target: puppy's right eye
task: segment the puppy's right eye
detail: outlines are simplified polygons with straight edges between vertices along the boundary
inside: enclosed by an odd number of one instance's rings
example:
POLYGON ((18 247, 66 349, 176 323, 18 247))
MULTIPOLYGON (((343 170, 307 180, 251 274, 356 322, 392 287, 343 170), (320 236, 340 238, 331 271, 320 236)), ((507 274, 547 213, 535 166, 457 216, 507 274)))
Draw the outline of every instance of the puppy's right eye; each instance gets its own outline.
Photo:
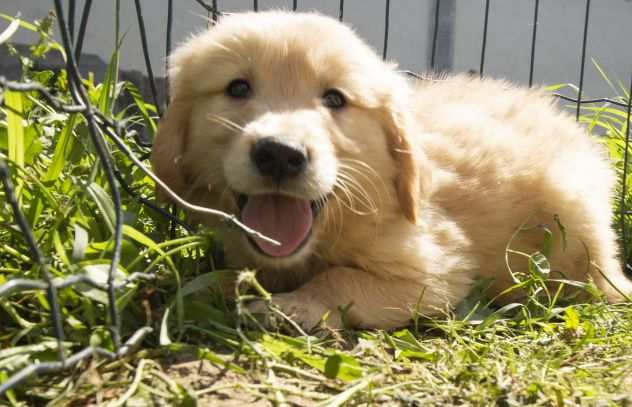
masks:
POLYGON ((322 103, 327 107, 331 109, 335 109, 335 110, 343 108, 347 104, 346 99, 344 95, 339 90, 335 89, 327 89, 322 96, 322 103))
POLYGON ((252 93, 251 87, 248 81, 244 79, 237 79, 230 82, 226 89, 226 94, 234 98, 245 98, 249 97, 252 93))

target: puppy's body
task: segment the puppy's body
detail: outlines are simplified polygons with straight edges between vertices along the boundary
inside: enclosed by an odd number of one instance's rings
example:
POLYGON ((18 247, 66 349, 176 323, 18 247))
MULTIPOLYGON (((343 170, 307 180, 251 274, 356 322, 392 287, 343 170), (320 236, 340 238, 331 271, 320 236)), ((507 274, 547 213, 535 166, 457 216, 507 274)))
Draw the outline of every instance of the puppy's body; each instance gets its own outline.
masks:
POLYGON ((199 203, 238 214, 244 222, 285 242, 281 249, 247 239, 235 229, 225 230, 227 257, 234 267, 256 267, 265 285, 278 292, 272 299, 309 328, 327 311, 334 311, 329 323, 339 325, 338 307, 350 304, 348 320, 353 326, 390 328, 405 324, 415 310, 428 314, 440 313, 464 299, 477 276, 493 278, 492 295, 512 285, 512 276, 527 272, 528 261, 522 254, 543 250, 545 228, 553 232, 549 258, 553 269, 572 279, 585 280, 589 275, 613 300, 618 296, 590 260, 623 292, 632 292, 632 286, 618 267, 614 234, 610 226, 610 198, 614 178, 603 153, 569 117, 557 111, 541 92, 521 89, 502 82, 461 77, 411 83, 392 69, 343 25, 331 19, 313 14, 274 13, 239 14, 226 18, 218 26, 189 40, 171 56, 172 102, 156 139, 152 159, 157 173, 176 191, 199 203))
MULTIPOLYGON (((611 194, 615 179, 604 152, 568 115, 558 111, 550 97, 539 91, 517 88, 505 82, 458 77, 418 86, 415 105, 417 121, 424 126, 420 143, 433 168, 433 182, 429 197, 429 206, 457 225, 469 243, 462 249, 469 259, 474 259, 480 275, 495 278, 494 295, 512 283, 505 259, 506 248, 528 254, 544 250, 544 226, 554 234, 549 256, 554 278, 561 278, 559 271, 569 279, 584 280, 590 273, 601 288, 615 298, 615 291, 587 261, 593 260, 618 287, 629 289, 630 283, 620 271, 614 233, 611 228, 611 194)), ((528 263, 524 257, 511 253, 508 263, 514 272, 526 272, 528 263)))

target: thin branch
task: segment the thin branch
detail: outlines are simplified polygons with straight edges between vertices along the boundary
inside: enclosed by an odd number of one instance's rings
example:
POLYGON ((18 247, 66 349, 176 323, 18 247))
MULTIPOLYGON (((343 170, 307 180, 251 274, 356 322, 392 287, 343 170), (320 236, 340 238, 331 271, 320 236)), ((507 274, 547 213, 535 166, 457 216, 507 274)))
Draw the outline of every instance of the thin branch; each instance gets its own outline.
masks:
POLYGON ((127 355, 138 346, 147 335, 154 330, 150 327, 142 327, 134 333, 116 353, 110 351, 100 347, 88 347, 74 354, 62 361, 54 362, 44 362, 30 365, 24 368, 12 376, 0 385, 0 395, 13 388, 31 376, 57 372, 68 369, 73 367, 83 360, 98 355, 102 356, 108 359, 120 358, 127 355))

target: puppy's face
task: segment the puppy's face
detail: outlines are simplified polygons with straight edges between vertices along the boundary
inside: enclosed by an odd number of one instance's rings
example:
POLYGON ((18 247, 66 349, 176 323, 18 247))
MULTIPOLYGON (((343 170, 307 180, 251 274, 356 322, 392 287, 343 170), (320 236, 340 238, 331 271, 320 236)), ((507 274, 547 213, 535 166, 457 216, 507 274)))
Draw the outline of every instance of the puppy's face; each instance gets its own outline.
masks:
POLYGON ((396 74, 346 27, 331 19, 313 14, 275 13, 242 14, 228 17, 212 29, 193 38, 177 49, 170 59, 172 101, 155 140, 152 158, 155 171, 175 191, 185 197, 194 197, 202 203, 237 215, 243 223, 280 242, 280 247, 244 236, 243 244, 261 266, 285 267, 304 259, 321 244, 330 244, 334 233, 341 234, 343 222, 362 214, 377 216, 396 211, 415 222, 419 186, 417 156, 408 140, 405 115, 400 107, 406 95, 406 82, 396 74))

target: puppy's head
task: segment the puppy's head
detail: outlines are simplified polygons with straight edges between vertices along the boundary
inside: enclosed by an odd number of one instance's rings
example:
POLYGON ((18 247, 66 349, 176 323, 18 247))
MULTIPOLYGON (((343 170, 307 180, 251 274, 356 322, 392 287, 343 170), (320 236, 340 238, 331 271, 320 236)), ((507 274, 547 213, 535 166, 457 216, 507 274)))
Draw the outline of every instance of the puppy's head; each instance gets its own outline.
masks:
POLYGON ((332 224, 363 212, 400 214, 412 222, 416 222, 421 183, 419 165, 420 157, 410 140, 410 125, 406 112, 408 87, 404 79, 385 63, 347 27, 330 18, 314 14, 269 12, 238 14, 226 17, 214 27, 192 38, 178 48, 170 58, 171 102, 155 139, 152 160, 155 172, 175 191, 184 197, 203 196, 203 203, 238 215, 242 222, 280 242, 280 247, 244 237, 244 242, 254 257, 264 264, 283 266, 305 258, 319 242, 330 238, 326 232, 332 224))

